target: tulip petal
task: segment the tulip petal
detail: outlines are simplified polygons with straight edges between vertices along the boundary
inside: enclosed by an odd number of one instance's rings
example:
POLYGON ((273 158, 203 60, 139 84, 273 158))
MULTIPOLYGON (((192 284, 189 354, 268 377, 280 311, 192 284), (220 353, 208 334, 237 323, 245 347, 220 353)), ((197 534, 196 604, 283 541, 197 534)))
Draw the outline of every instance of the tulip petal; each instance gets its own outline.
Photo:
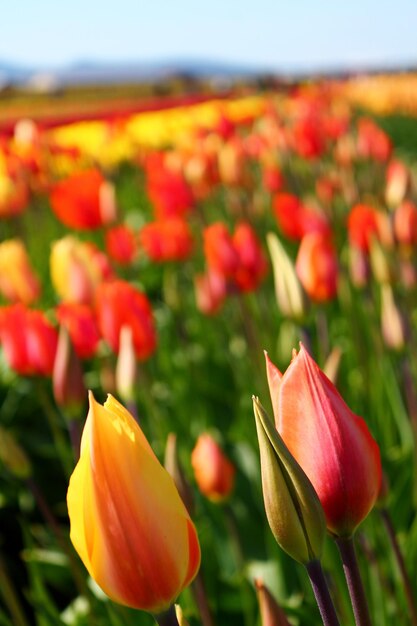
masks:
POLYGON ((300 351, 285 373, 281 382, 277 401, 279 418, 277 428, 289 449, 309 477, 316 490, 325 511, 329 530, 339 535, 350 534, 369 512, 374 504, 378 494, 381 476, 379 449, 363 419, 351 412, 333 385, 302 346, 300 351))
POLYGON ((141 430, 127 411, 111 395, 103 407, 97 403, 90 395, 90 410, 83 435, 80 460, 71 480, 68 495, 68 505, 71 521, 71 539, 90 573, 103 590, 114 600, 132 607, 158 612, 170 605, 182 589, 196 574, 200 558, 199 548, 195 530, 170 476, 159 463, 141 430))

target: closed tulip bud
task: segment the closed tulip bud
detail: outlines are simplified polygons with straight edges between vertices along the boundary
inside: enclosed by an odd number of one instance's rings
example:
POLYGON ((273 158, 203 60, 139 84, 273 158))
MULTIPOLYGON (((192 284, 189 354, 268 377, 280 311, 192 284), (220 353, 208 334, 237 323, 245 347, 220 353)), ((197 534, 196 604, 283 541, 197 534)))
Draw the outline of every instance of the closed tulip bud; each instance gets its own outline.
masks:
POLYGON ((388 285, 383 285, 381 289, 381 329, 383 339, 387 347, 396 350, 400 350, 404 348, 405 342, 405 330, 404 321, 400 310, 396 304, 392 288, 388 285))
POLYGON ((305 299, 301 285, 292 262, 281 243, 276 235, 272 233, 268 233, 267 238, 267 243, 272 262, 274 278, 275 292, 277 303, 279 308, 284 315, 297 319, 301 319, 305 313, 305 299))
POLYGON ((257 398, 253 398, 254 410, 261 460, 262 487, 267 518, 271 529, 277 542, 292 558, 305 565, 314 560, 320 559, 326 530, 324 514, 318 497, 309 479, 289 451, 272 422, 257 398))
POLYGON ((120 331, 119 350, 117 360, 115 376, 116 388, 118 393, 124 402, 128 402, 132 401, 134 397, 134 393, 137 371, 137 367, 136 358, 133 340, 133 333, 131 327, 127 325, 123 325, 120 331))
POLYGON ((393 160, 387 165, 386 176, 385 201, 389 207, 394 207, 404 200, 405 195, 406 195, 409 183, 409 173, 404 163, 398 160, 393 160))
POLYGON ((178 458, 177 447, 177 439, 175 433, 170 433, 167 440, 165 454, 164 464, 165 468, 172 477, 180 495, 190 515, 192 515, 194 508, 194 500, 191 487, 184 473, 178 458))
POLYGON ((342 349, 336 345, 330 353, 327 358, 323 368, 324 373, 334 385, 336 382, 337 381, 342 353, 342 349))
POLYGON ((175 604, 175 612, 178 623, 179 626, 189 626, 189 622, 185 619, 182 609, 179 604, 175 604))
POLYGON ((22 448, 11 433, 0 426, 0 461, 11 474, 17 478, 21 479, 25 479, 29 478, 32 472, 31 464, 26 454, 22 448))
POLYGON ((394 233, 396 240, 401 246, 408 247, 414 246, 417 242, 417 206, 412 202, 408 200, 403 202, 395 209, 393 226, 394 228, 394 233))
POLYGON ((360 289, 365 287, 369 281, 370 271, 368 256, 363 250, 355 245, 351 245, 349 248, 349 272, 350 278, 354 286, 360 289))
POLYGON ((86 389, 84 383, 83 372, 80 360, 74 349, 67 329, 62 325, 59 334, 57 348, 55 356, 52 378, 54 396, 56 403, 70 415, 79 415, 84 403, 86 394, 86 389))
POLYGON ((278 604, 266 585, 258 578, 255 582, 261 619, 261 626, 291 626, 284 612, 278 604))
POLYGON ((41 288, 39 281, 32 268, 30 262, 26 249, 22 241, 18 239, 10 239, 0 243, 0 293, 8 300, 14 302, 20 302, 27 305, 31 303, 39 297, 41 288))
POLYGON ((220 310, 227 296, 227 287, 226 280, 222 274, 212 270, 208 270, 205 274, 199 274, 195 276, 195 296, 197 308, 203 313, 207 315, 214 315, 220 310))
POLYGON ((71 528, 70 535, 74 546, 92 577, 110 598, 121 604, 155 613, 162 613, 172 604, 178 595, 195 578, 200 562, 200 549, 195 528, 170 476, 160 464, 140 428, 128 411, 110 395, 103 406, 97 403, 90 392, 90 408, 82 438, 80 459, 71 477, 67 499, 71 528))
POLYGON ((372 272, 376 281, 380 284, 390 283, 392 278, 391 274, 391 270, 387 253, 376 238, 372 237, 370 248, 370 259, 372 272))
POLYGON ((309 233, 303 237, 298 253, 295 267, 297 275, 307 294, 313 301, 322 302, 327 301, 335 297, 337 292, 338 270, 338 265, 336 252, 332 243, 326 236, 319 233, 309 233))
POLYGON ((380 488, 381 476, 381 465, 379 449, 364 420, 349 409, 335 387, 318 366, 301 343, 299 354, 295 353, 290 365, 282 377, 276 376, 272 378, 269 371, 271 366, 267 363, 268 380, 277 430, 291 453, 306 473, 317 493, 324 510, 329 531, 339 537, 349 537, 374 506, 380 488))
POLYGON ((234 486, 235 468, 225 455, 220 447, 212 437, 207 433, 199 436, 197 443, 191 455, 191 462, 194 472, 196 481, 201 492, 209 499, 214 502, 219 502, 228 498, 234 486))

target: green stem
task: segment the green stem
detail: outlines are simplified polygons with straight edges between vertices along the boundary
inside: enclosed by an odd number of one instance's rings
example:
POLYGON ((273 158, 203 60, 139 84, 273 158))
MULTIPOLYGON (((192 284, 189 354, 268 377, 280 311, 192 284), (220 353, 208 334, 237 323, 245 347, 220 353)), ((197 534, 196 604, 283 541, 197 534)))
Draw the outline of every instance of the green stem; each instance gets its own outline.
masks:
POLYGON ((253 617, 251 607, 250 597, 248 593, 244 572, 245 564, 245 559, 237 524, 231 507, 227 503, 222 506, 225 513, 225 519, 231 542, 231 545, 233 550, 240 583, 240 591, 243 613, 244 611, 244 622, 246 626, 251 626, 253 623, 253 617))
POLYGON ((54 408, 50 399, 41 383, 38 387, 38 391, 41 405, 47 419, 58 454, 67 479, 69 478, 72 472, 72 462, 68 454, 69 450, 68 443, 61 430, 57 421, 59 415, 54 408))
POLYGON ((200 570, 192 584, 191 588, 198 608, 203 626, 214 626, 214 622, 208 602, 206 591, 203 578, 200 570))
POLYGON ((13 624, 16 626, 28 626, 28 621, 27 621, 22 607, 9 575, 2 557, 0 555, 0 589, 4 602, 8 609, 13 620, 13 624))
POLYGON ((178 626, 178 622, 175 611, 174 605, 171 605, 168 610, 160 614, 154 615, 154 619, 159 626, 178 626))
POLYGON ((382 509, 380 513, 388 535, 397 563, 403 584, 409 610, 410 614, 411 623, 413 626, 417 626, 417 608, 415 598, 402 553, 400 549, 390 515, 387 509, 382 509))
POLYGON ((309 576, 318 607, 323 621, 324 626, 339 626, 339 621, 336 612, 324 575, 320 562, 319 560, 314 560, 306 565, 306 569, 309 576))
POLYGON ((42 492, 33 478, 28 478, 26 483, 36 502, 37 506, 45 521, 49 526, 54 534, 59 545, 64 553, 67 557, 74 581, 80 594, 89 597, 90 593, 84 578, 74 557, 74 553, 68 544, 66 539, 61 529, 42 492))
POLYGON ((371 626, 371 621, 366 596, 361 577, 358 563, 356 555, 353 537, 346 538, 336 538, 336 543, 340 553, 350 596, 355 619, 356 626, 371 626))

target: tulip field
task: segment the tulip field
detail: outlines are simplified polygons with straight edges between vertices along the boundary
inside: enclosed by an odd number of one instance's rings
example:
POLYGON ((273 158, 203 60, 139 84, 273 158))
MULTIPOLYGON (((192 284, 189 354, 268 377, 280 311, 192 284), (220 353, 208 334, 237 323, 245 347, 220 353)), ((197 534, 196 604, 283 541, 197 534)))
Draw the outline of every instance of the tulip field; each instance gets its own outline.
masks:
POLYGON ((228 94, 117 108, 61 120, 50 115, 0 122, 0 626, 145 626, 150 624, 204 626, 364 626, 417 625, 417 120, 410 104, 403 109, 382 78, 365 86, 330 82, 309 83, 274 92, 228 94))

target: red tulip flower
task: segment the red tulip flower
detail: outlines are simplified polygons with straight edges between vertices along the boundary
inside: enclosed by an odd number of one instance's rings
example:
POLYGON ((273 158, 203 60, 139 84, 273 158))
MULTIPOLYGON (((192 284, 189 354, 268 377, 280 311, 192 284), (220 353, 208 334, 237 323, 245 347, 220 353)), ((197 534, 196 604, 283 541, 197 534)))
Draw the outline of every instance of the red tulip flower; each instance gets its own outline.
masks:
POLYGON ((68 332, 77 355, 81 358, 89 358, 93 356, 97 349, 100 337, 94 312, 88 305, 73 303, 62 303, 56 308, 56 313, 59 323, 66 328, 68 332))
POLYGON ((165 161, 165 155, 162 153, 154 153, 148 157, 146 164, 147 188, 148 195, 154 207, 157 219, 163 219, 177 217, 183 217, 192 209, 194 202, 194 198, 190 188, 185 179, 182 172, 168 166, 165 161))
POLYGON ((387 161, 390 157, 392 150, 392 143, 388 135, 371 120, 366 118, 361 118, 358 122, 358 129, 357 148, 359 156, 381 162, 387 161))
POLYGON ((256 234, 252 227, 248 224, 243 222, 238 224, 232 239, 234 247, 237 252, 239 263, 235 275, 235 281, 240 291, 252 291, 257 287, 266 275, 268 266, 266 258, 256 234))
POLYGON ((0 320, 0 338, 6 361, 11 369, 22 375, 40 375, 48 376, 52 374, 58 338, 57 331, 47 319, 42 311, 31 310, 20 304, 16 304, 1 309, 0 320))
POLYGON ((200 274, 195 276, 195 295, 197 307, 201 312, 207 315, 214 315, 219 311, 227 295, 227 287, 226 280, 222 274, 210 270, 205 274, 200 274))
POLYGON ((121 265, 130 265, 134 259, 137 248, 137 244, 135 235, 131 228, 123 224, 108 229, 105 237, 106 249, 109 257, 121 265))
POLYGON ((204 233, 204 251, 207 262, 210 269, 227 277, 234 277, 239 264, 239 257, 231 236, 225 224, 221 222, 217 222, 205 228, 204 233))
POLYGON ((369 252, 370 243, 373 236, 378 236, 379 226, 378 227, 379 219, 377 210, 370 206, 363 204, 357 204, 350 211, 347 224, 349 240, 351 244, 364 252, 369 252))
POLYGON ((302 345, 283 376, 267 357, 268 380, 277 430, 291 453, 300 465, 314 486, 324 510, 329 531, 338 536, 350 536, 372 508, 378 496, 381 480, 381 466, 379 449, 364 420, 349 409, 335 387, 318 366, 302 345))
POLYGON ((53 211, 61 222, 70 228, 88 230, 95 229, 114 220, 116 211, 113 188, 96 168, 75 173, 55 185, 50 196, 50 200, 53 211))
POLYGON ((188 225, 183 219, 177 218, 172 218, 147 224, 141 230, 139 234, 140 243, 143 248, 150 259, 156 262, 160 262, 180 260, 184 260, 190 256, 192 249, 193 241, 190 229, 188 225))
POLYGON ((330 234, 330 228, 327 219, 324 214, 312 208, 305 206, 296 195, 284 192, 280 192, 275 195, 273 202, 273 208, 276 220, 283 234, 290 239, 297 240, 301 240, 304 235, 311 232, 319 232, 325 234, 330 234))
POLYGON ((132 329, 134 349, 138 359, 146 359, 152 354, 156 346, 156 335, 151 307, 146 295, 130 284, 122 280, 116 280, 101 284, 98 288, 96 294, 96 309, 99 329, 103 338, 107 341, 114 352, 118 353, 121 330, 123 326, 128 326, 132 329))

